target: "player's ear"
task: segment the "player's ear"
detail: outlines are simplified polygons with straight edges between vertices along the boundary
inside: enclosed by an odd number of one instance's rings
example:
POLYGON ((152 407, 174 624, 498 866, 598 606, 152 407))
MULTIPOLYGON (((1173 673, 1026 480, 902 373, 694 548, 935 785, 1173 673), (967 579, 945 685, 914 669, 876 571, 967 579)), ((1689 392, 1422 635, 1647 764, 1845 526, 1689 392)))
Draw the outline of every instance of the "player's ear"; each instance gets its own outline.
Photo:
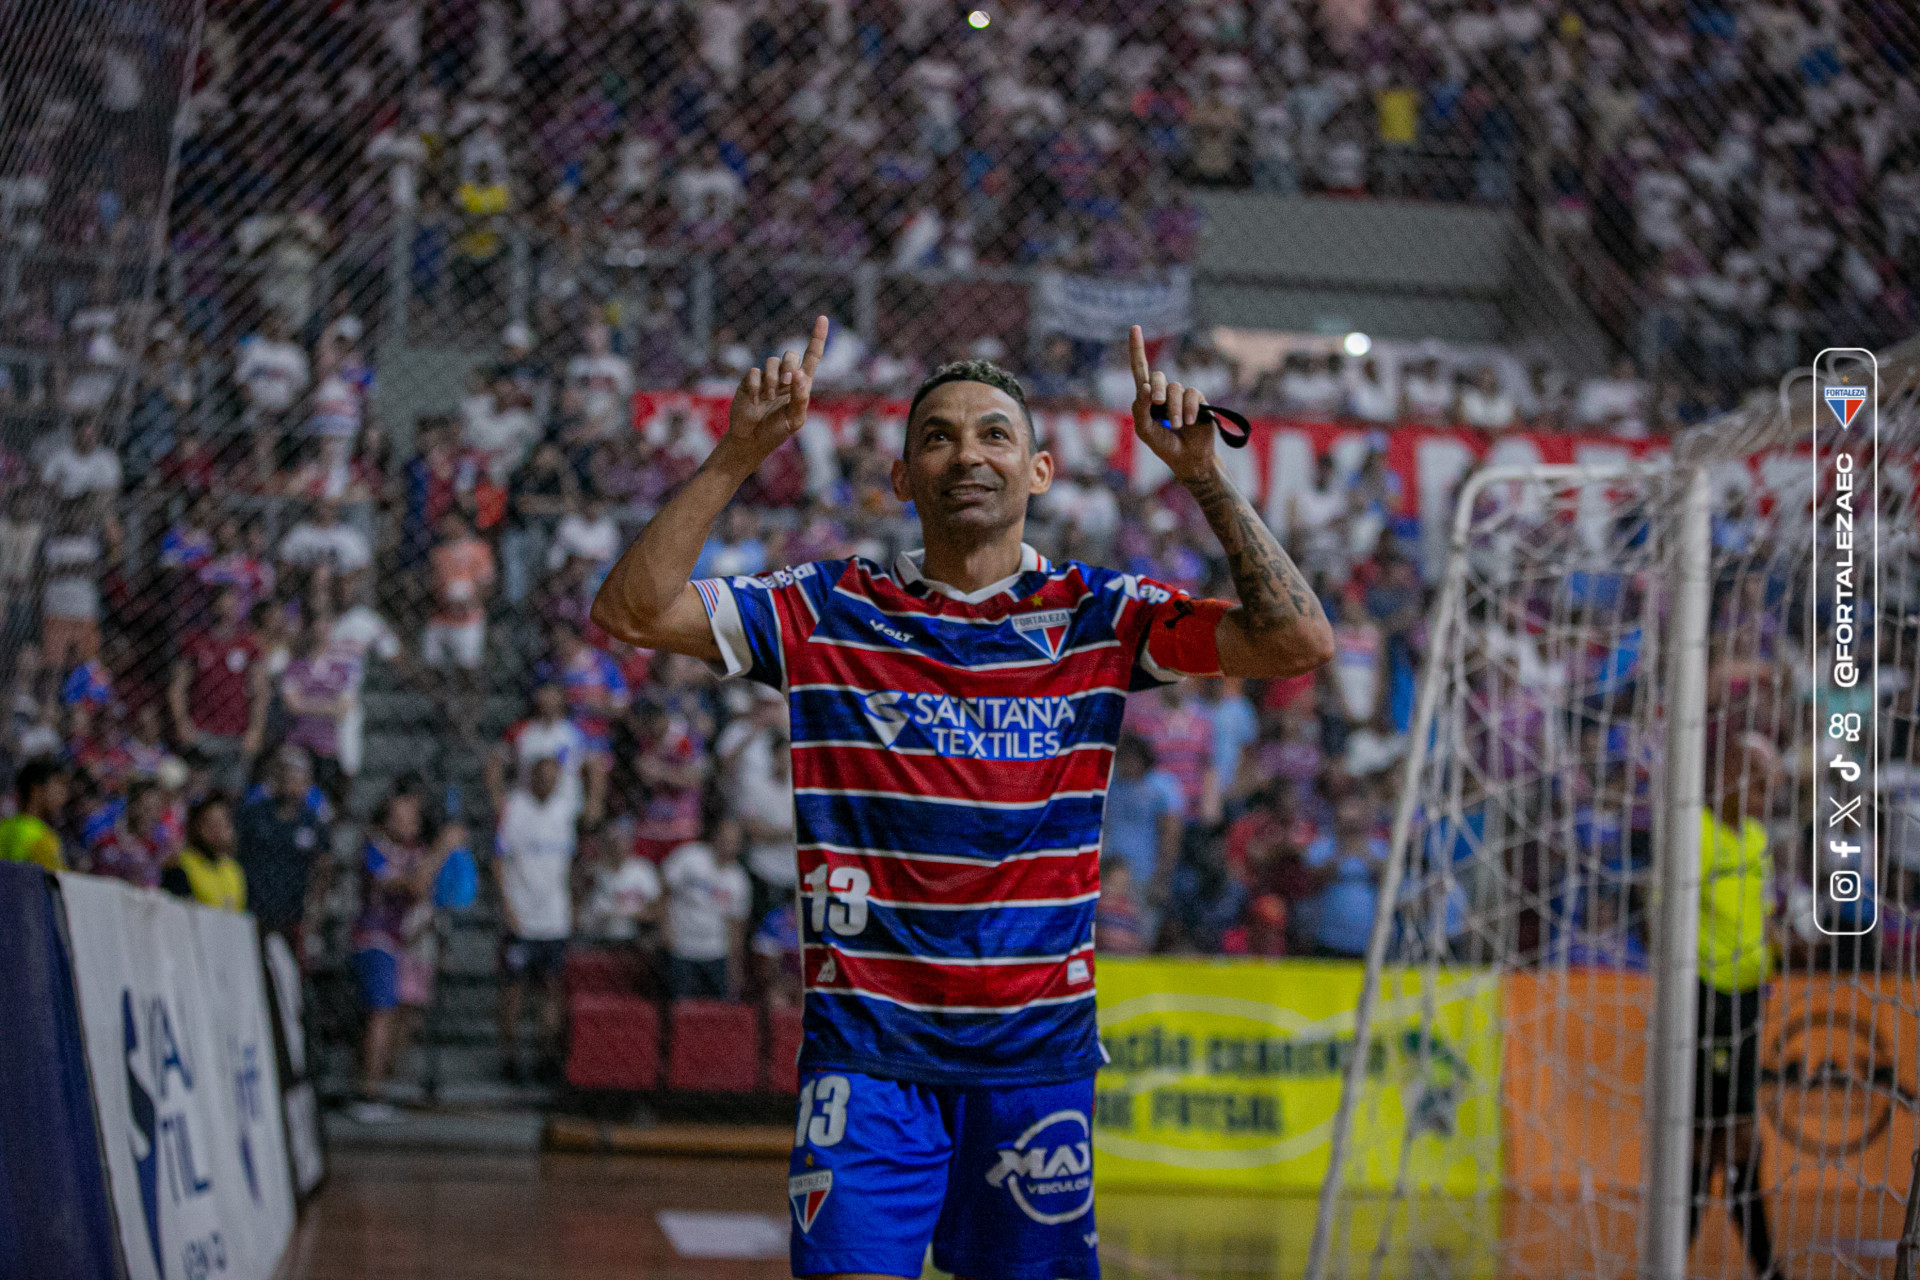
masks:
POLYGON ((1029 493, 1035 496, 1049 491, 1054 475, 1055 465, 1050 453, 1043 449, 1032 454, 1029 493))
POLYGON ((904 459, 898 457, 892 461, 890 469, 891 486, 896 499, 903 503, 910 503, 913 499, 908 484, 908 468, 904 459))

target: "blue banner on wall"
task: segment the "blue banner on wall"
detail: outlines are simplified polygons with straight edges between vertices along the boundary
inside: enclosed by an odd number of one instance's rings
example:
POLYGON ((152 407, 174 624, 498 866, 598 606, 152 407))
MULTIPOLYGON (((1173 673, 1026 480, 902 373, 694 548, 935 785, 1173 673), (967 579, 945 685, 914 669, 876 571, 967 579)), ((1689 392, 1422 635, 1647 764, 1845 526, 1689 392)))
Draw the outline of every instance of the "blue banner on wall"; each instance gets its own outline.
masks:
POLYGON ((37 1280, 96 1280, 121 1274, 107 1197, 71 971, 61 938, 51 882, 39 867, 0 862, 0 1028, 0 1142, 0 1275, 32 1276, 37 1280))

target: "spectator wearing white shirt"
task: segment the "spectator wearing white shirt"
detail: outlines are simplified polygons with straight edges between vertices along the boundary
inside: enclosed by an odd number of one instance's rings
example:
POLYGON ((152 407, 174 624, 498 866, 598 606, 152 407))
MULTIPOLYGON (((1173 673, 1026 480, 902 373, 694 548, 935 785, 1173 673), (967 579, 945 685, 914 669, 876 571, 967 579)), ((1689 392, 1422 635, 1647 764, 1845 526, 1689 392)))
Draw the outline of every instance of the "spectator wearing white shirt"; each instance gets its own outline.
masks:
POLYGON ((1645 386, 1635 375, 1631 359, 1622 356, 1615 363, 1609 377, 1589 379, 1580 386, 1576 402, 1576 417, 1582 426, 1620 433, 1624 424, 1642 422, 1645 410, 1645 386))
POLYGON ((583 845, 602 849, 602 855, 594 864, 592 885, 580 924, 585 935, 603 942, 630 943, 638 938, 641 924, 651 918, 663 892, 658 870, 650 860, 629 853, 616 853, 623 845, 590 832, 583 845))
POLYGON ((630 362, 612 351, 610 332, 605 324, 593 323, 585 327, 583 338, 585 350, 569 362, 566 375, 567 387, 579 391, 581 412, 594 438, 604 438, 623 428, 628 414, 628 402, 634 388, 634 377, 630 362))
POLYGON ((268 313, 261 333, 242 340, 234 377, 241 387, 249 407, 270 415, 279 415, 291 409, 308 388, 311 374, 307 355, 298 344, 289 340, 287 320, 277 311, 268 313))
POLYGON ((1095 372, 1093 380, 1096 399, 1104 407, 1111 409, 1122 409, 1130 407, 1137 393, 1126 343, 1108 343, 1105 363, 1095 372))
POLYGON ((1347 511, 1349 485, 1340 473, 1334 455, 1329 451, 1317 457, 1315 479, 1311 488, 1297 491, 1289 497, 1287 529, 1291 540, 1296 540, 1301 549, 1301 564, 1310 572, 1333 569, 1344 562, 1339 521, 1347 511))
POLYGON ((1330 358, 1298 353, 1288 356, 1288 368, 1281 380, 1281 390, 1285 409, 1290 413, 1317 419, 1329 419, 1338 413, 1345 396, 1337 375, 1330 366, 1330 358))
POLYGON ((560 767, 559 788, 571 795, 589 826, 597 825, 603 809, 608 760, 604 754, 593 750, 584 732, 568 716, 564 686, 545 681, 534 690, 530 714, 510 727, 487 758, 484 779, 495 810, 502 809, 512 788, 528 786, 533 766, 541 760, 555 760, 560 767))
POLYGON ((672 198, 683 226, 691 228, 728 222, 744 201, 745 191, 739 175, 725 163, 716 144, 708 142, 701 147, 698 162, 682 168, 670 183, 672 198))
POLYGON ((750 917, 755 924, 779 902, 790 899, 797 884, 792 777, 786 699, 777 690, 752 685, 753 711, 729 724, 715 746, 725 772, 724 798, 728 815, 741 824, 747 845, 745 862, 752 879, 753 901, 750 917))
POLYGON ((1121 521, 1119 501, 1110 485, 1105 480, 1103 460, 1096 456, 1086 456, 1076 460, 1066 475, 1057 479, 1047 498, 1046 509, 1060 524, 1084 541, 1078 545, 1104 546, 1118 533, 1121 521))
POLYGON ((40 545, 42 572, 42 657, 47 669, 63 677, 73 666, 99 657, 101 601, 99 578, 116 531, 110 520, 98 533, 84 503, 74 501, 59 509, 55 529, 40 545))
POLYGON ((529 448, 541 436, 541 426, 532 410, 532 398, 510 378, 502 376, 488 384, 483 381, 461 402, 461 431, 463 443, 482 456, 489 476, 495 484, 505 487, 513 473, 523 461, 529 448))
POLYGON ((109 497, 119 492, 123 479, 122 465, 116 453, 101 442, 96 424, 92 420, 83 418, 75 426, 71 443, 60 445, 48 455, 41 468, 41 479, 62 502, 95 497, 109 497))
POLYGON ((1459 395, 1459 418, 1462 425, 1488 430, 1502 430, 1512 427, 1517 419, 1517 410, 1513 398, 1502 389, 1496 372, 1491 366, 1484 366, 1463 377, 1459 395))
POLYGON ((1397 379, 1383 368, 1377 357, 1368 356, 1360 365, 1349 386, 1347 407, 1349 415, 1362 421, 1385 423, 1398 421, 1401 415, 1400 395, 1397 379))
POLYGON ((351 704, 339 724, 338 760, 343 773, 350 781, 357 776, 363 760, 365 711, 362 694, 369 657, 389 663, 404 662, 404 651, 400 639, 384 617, 367 602, 368 574, 365 570, 343 576, 337 581, 338 602, 342 606, 329 627, 327 648, 347 656, 354 665, 355 676, 347 692, 351 704))
POLYGON ((111 300, 111 287, 102 281, 96 283, 94 304, 77 312, 69 319, 69 331, 74 359, 64 371, 66 375, 59 397, 60 408, 71 414, 97 413, 107 408, 119 386, 125 355, 116 335, 120 317, 111 300))
POLYGON ((1455 402, 1455 391, 1452 379, 1444 369, 1437 355, 1426 354, 1408 367, 1402 384, 1405 415, 1415 421, 1430 424, 1446 424, 1452 421, 1455 402))
POLYGON ((618 526, 599 497, 585 493, 574 500, 575 508, 562 517, 556 529, 548 555, 548 570, 559 570, 571 559, 581 559, 593 566, 592 575, 595 581, 611 566, 621 546, 618 526))
POLYGON ((675 847, 662 864, 661 875, 667 893, 666 936, 669 963, 668 988, 673 998, 727 998, 733 988, 733 972, 742 955, 742 925, 750 911, 751 889, 746 872, 737 864, 744 838, 740 824, 729 819, 715 825, 711 842, 691 841, 675 847))
POLYGON ((504 928, 500 950, 499 1030, 503 1077, 516 1084, 524 1080, 518 1049, 518 1030, 525 994, 530 986, 536 999, 542 1076, 556 1067, 563 1011, 559 991, 573 919, 572 869, 577 845, 576 823, 579 812, 574 798, 559 789, 560 762, 550 758, 535 762, 526 785, 512 790, 500 812, 493 867, 501 896, 504 928))
POLYGON ((315 503, 311 516, 292 527, 282 542, 278 558, 285 564, 300 568, 311 568, 325 563, 335 574, 345 575, 356 573, 369 567, 372 561, 371 546, 363 531, 340 520, 339 503, 330 499, 323 499, 315 503))
POLYGON ((1234 371, 1212 346, 1206 343, 1190 339, 1184 344, 1177 379, 1185 386, 1194 387, 1200 391, 1203 401, 1214 403, 1223 403, 1234 388, 1234 371))
POLYGON ((353 340, 348 334, 358 334, 359 320, 349 316, 341 319, 321 337, 317 360, 319 379, 313 395, 307 430, 309 435, 337 443, 337 452, 343 453, 359 435, 362 418, 361 393, 351 378, 348 363, 353 340))

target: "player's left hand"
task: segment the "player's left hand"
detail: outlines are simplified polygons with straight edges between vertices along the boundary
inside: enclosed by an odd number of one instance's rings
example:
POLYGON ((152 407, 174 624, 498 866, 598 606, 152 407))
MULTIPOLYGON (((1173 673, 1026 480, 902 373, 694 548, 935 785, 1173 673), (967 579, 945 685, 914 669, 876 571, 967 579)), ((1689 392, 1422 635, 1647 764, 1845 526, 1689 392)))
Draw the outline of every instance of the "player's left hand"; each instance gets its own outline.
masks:
POLYGON ((1214 465, 1216 427, 1210 417, 1203 416, 1200 390, 1167 380, 1164 372, 1149 368, 1143 331, 1137 325, 1130 328, 1129 346, 1137 392, 1132 407, 1135 434, 1182 482, 1207 476, 1214 465), (1164 406, 1165 424, 1155 418, 1157 406, 1164 406))

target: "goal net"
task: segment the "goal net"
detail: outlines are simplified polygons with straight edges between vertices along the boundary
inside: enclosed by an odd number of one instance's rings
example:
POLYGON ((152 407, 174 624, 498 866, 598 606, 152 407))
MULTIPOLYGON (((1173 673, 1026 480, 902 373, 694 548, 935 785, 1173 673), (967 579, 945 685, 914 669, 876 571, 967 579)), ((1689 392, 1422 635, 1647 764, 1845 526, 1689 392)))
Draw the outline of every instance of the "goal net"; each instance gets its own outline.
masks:
POLYGON ((1872 381, 1872 364, 1829 357, 1737 413, 1678 438, 1670 455, 1624 465, 1486 469, 1462 484, 1388 872, 1384 874, 1358 1034, 1374 1041, 1393 1027, 1392 1070, 1349 1072, 1308 1276, 1743 1276, 1765 1261, 1790 1276, 1891 1275, 1920 1127, 1920 930, 1920 814, 1914 718, 1920 598, 1914 507, 1920 346, 1911 341, 1878 359, 1878 451, 1860 448, 1859 520, 1878 515, 1878 570, 1862 536, 1859 593, 1879 606, 1860 615, 1862 678, 1849 700, 1812 702, 1813 659, 1831 662, 1836 616, 1813 601, 1814 512, 1833 556, 1836 486, 1816 487, 1809 428, 1826 386, 1872 381), (1844 745, 1824 733, 1826 719, 1852 715, 1879 752, 1878 822, 1866 824, 1858 883, 1815 883, 1813 779, 1844 745), (1768 838, 1753 885, 1719 879, 1724 851, 1702 860, 1701 808, 1721 792, 1722 769, 1760 771, 1768 755, 1758 739, 1778 752, 1778 783, 1751 805, 1768 838), (1698 937, 1703 879, 1710 895, 1741 889, 1751 934, 1766 933, 1775 965, 1745 1011, 1703 987, 1717 942, 1698 937), (1707 1094, 1738 1092, 1743 1055, 1758 1056, 1750 1107, 1727 1095, 1696 1125, 1692 1076, 1707 1094), (1491 1110, 1499 1124, 1455 1127, 1449 1117, 1491 1110), (1495 1072, 1448 1069, 1473 1060, 1499 1063, 1495 1072))

